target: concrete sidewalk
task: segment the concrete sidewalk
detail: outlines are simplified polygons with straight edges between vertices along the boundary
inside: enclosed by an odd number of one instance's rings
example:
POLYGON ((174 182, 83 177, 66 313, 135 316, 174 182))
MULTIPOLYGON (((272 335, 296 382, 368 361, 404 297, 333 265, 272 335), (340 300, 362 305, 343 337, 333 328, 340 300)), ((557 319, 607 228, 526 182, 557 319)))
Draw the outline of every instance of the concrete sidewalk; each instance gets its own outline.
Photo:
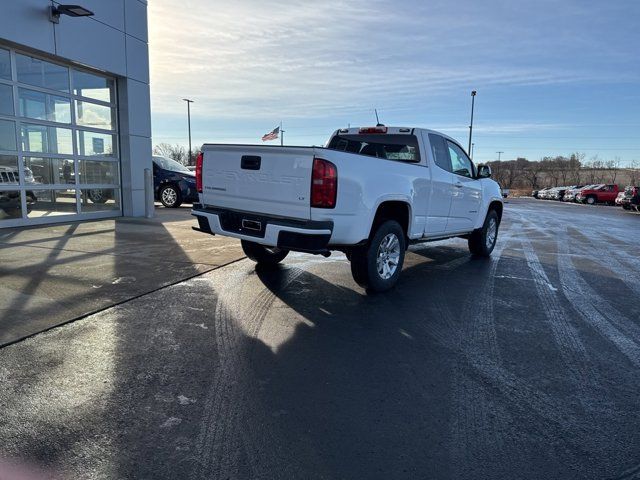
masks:
MULTIPOLYGON (((239 242, 233 239, 203 234, 190 229, 195 224, 188 207, 172 210, 159 207, 153 220, 124 218, 32 228, 21 228, 0 230, 0 346, 87 314, 97 311, 185 279, 214 269, 244 257, 239 242)), ((159 317, 165 313, 151 309, 148 315, 159 317)))

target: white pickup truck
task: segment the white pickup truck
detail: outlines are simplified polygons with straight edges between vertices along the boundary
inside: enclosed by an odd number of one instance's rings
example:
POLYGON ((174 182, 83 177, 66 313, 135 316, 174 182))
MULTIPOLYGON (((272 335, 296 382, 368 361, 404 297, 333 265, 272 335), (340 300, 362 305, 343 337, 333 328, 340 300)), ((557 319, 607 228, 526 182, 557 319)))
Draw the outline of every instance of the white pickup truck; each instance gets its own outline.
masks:
POLYGON ((257 263, 272 265, 284 259, 290 250, 329 256, 332 250, 344 252, 351 263, 351 271, 356 282, 371 291, 386 291, 398 281, 408 244, 457 237, 466 238, 472 255, 489 256, 494 248, 503 211, 502 196, 498 184, 490 179, 491 173, 489 166, 475 166, 455 139, 434 131, 416 128, 394 128, 379 125, 375 127, 340 129, 335 132, 324 147, 267 146, 204 144, 196 166, 196 181, 200 201, 191 211, 198 221, 196 230, 241 239, 244 253, 257 263))

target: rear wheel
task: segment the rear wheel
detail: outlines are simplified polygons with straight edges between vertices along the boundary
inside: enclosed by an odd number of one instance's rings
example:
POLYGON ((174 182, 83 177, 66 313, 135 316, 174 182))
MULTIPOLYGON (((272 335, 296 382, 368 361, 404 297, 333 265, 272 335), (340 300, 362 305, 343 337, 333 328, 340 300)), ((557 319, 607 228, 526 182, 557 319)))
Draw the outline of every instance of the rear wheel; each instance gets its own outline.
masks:
POLYGON ((473 231, 468 240, 468 247, 472 255, 487 257, 491 255, 497 241, 499 226, 499 220, 497 212, 493 209, 488 212, 482 227, 473 231))
POLYGON ((398 222, 389 219, 380 225, 367 245, 353 250, 351 254, 351 269, 354 280, 361 286, 373 292, 380 292, 388 290, 396 284, 402 269, 406 247, 404 231, 398 222))
POLYGON ((243 240, 241 240, 241 244, 243 251, 248 258, 260 265, 272 266, 277 264, 283 260, 288 255, 289 251, 275 247, 267 247, 254 242, 243 240))

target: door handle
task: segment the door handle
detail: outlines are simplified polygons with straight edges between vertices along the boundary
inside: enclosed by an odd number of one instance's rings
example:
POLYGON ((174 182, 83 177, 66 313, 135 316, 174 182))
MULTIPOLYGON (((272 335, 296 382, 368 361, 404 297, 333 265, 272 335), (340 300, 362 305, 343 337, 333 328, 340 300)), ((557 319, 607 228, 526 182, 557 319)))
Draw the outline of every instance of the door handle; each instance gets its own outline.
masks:
POLYGON ((457 188, 462 188, 463 186, 464 185, 460 182, 458 182, 453 185, 457 188))

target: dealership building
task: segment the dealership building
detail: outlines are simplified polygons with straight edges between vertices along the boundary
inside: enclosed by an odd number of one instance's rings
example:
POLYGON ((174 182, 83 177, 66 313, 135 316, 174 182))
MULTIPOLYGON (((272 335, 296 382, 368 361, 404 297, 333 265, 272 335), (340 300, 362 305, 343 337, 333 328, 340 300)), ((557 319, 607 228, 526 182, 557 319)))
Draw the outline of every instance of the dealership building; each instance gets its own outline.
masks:
POLYGON ((151 136, 147 10, 147 0, 76 0, 80 5, 70 5, 48 0, 2 0, 0 19, 0 228, 97 218, 145 215, 145 169, 151 168, 151 136))

